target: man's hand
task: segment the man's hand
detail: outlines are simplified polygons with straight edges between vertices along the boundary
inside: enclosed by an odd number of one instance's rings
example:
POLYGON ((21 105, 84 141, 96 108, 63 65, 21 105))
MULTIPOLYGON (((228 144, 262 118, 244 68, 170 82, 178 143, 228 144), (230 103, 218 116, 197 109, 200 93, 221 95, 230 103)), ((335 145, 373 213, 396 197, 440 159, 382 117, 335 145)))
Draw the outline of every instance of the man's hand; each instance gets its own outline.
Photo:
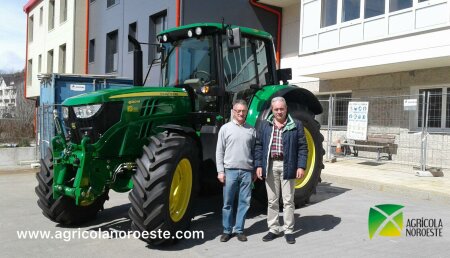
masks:
POLYGON ((225 184, 225 173, 223 172, 219 172, 217 177, 219 181, 223 184, 225 184))
POLYGON ((298 168, 296 172, 296 178, 299 179, 304 177, 305 171, 303 168, 298 168))
POLYGON ((258 179, 263 180, 262 173, 262 167, 258 167, 256 170, 256 175, 258 179))

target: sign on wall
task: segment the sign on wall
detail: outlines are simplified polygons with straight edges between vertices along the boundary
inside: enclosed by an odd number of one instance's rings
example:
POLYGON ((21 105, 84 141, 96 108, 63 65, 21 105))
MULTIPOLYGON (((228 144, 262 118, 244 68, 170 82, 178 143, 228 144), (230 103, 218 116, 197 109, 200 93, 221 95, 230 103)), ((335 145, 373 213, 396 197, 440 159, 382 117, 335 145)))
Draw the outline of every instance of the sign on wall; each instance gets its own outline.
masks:
POLYGON ((369 102, 349 102, 348 111, 347 137, 347 139, 362 140, 367 140, 368 116, 368 110, 369 102))

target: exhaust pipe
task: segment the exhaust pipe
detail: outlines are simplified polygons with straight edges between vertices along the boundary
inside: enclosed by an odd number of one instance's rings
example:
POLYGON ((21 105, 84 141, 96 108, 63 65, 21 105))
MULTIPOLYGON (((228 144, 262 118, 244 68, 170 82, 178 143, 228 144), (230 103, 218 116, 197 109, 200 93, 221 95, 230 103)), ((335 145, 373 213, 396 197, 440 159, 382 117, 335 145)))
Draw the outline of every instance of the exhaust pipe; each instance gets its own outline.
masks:
POLYGON ((142 52, 140 44, 133 36, 129 35, 128 34, 128 39, 130 43, 132 43, 134 47, 133 56, 133 82, 134 86, 143 86, 143 66, 142 61, 143 57, 142 56, 142 52))

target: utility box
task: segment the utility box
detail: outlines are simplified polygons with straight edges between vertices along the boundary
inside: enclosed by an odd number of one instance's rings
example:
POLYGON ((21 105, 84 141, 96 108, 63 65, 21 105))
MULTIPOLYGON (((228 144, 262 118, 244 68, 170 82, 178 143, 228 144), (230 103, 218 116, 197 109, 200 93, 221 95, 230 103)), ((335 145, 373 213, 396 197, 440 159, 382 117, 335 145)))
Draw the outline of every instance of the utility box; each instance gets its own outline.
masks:
POLYGON ((128 88, 133 86, 133 79, 119 78, 109 76, 62 74, 43 74, 39 76, 41 81, 40 86, 40 93, 39 106, 37 116, 37 141, 39 144, 40 157, 42 158, 46 155, 47 151, 50 146, 51 139, 55 136, 55 125, 53 117, 53 110, 57 110, 59 118, 62 117, 61 103, 65 100, 71 97, 90 92, 106 89, 113 89, 128 88))

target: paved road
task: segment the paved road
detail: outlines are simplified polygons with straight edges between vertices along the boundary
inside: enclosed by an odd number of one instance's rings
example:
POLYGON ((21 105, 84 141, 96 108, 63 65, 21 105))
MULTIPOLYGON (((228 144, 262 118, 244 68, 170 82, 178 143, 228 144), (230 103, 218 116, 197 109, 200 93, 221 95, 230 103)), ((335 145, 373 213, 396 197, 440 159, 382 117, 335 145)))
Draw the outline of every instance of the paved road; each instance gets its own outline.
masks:
MULTIPOLYGON (((206 198, 202 198, 197 208, 198 214, 192 223, 192 230, 203 230, 205 238, 194 240, 181 240, 175 246, 155 248, 149 247, 142 241, 135 239, 73 239, 67 242, 62 239, 41 240, 18 240, 17 230, 48 230, 54 233, 61 230, 77 232, 79 228, 63 228, 48 220, 42 215, 36 203, 34 174, 24 172, 19 174, 7 173, 0 173, 0 257, 89 257, 93 256, 104 257, 170 257, 193 257, 266 256, 330 257, 448 257, 450 250, 450 207, 447 203, 425 200, 413 199, 381 192, 322 183, 309 206, 296 210, 296 230, 297 244, 288 246, 282 238, 266 243, 260 240, 266 232, 265 212, 257 207, 251 209, 246 225, 249 241, 243 244, 234 238, 227 243, 220 243, 218 237, 221 231, 220 196, 206 198), (376 236, 370 240, 368 233, 368 213, 371 206, 385 203, 401 204, 405 206, 403 213, 405 224, 408 218, 430 218, 443 219, 442 237, 406 237, 404 230, 401 237, 384 237, 376 236)), ((105 209, 96 221, 82 227, 81 231, 107 230, 126 231, 130 229, 130 221, 127 214, 130 205, 127 194, 111 193, 111 200, 106 203, 105 209)))

